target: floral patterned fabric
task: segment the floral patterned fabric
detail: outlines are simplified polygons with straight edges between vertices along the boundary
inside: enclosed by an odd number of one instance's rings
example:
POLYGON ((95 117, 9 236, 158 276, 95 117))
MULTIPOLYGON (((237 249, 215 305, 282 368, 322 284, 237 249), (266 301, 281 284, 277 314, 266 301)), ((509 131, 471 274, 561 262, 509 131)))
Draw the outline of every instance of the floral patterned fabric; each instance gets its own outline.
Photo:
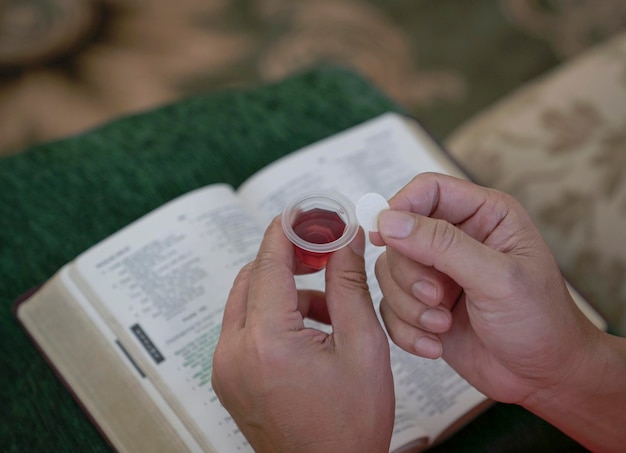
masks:
POLYGON ((622 34, 514 93, 457 130, 447 141, 448 148, 477 182, 503 190, 513 195, 527 207, 553 250, 565 275, 607 319, 611 328, 621 335, 626 334, 626 34, 622 34))
POLYGON ((221 0, 0 0, 0 157, 14 153, 33 145, 73 135, 123 116, 210 91, 264 85, 321 63, 339 64, 363 74, 390 97, 420 119, 433 134, 443 138, 468 118, 538 75, 626 29, 626 2, 622 0, 261 0, 233 1, 221 0))

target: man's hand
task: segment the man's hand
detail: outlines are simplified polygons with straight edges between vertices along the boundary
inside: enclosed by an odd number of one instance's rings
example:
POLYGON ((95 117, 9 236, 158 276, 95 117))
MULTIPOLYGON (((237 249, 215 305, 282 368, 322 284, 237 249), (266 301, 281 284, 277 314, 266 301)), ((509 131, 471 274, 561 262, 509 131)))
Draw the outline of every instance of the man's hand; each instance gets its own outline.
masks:
POLYGON ((231 414, 250 443, 259 452, 388 452, 394 417, 394 394, 387 338, 376 316, 368 290, 363 260, 364 238, 361 231, 351 245, 334 253, 326 267, 326 292, 297 291, 293 276, 298 267, 292 245, 283 234, 279 220, 275 219, 268 229, 256 259, 242 269, 234 284, 225 309, 221 336, 214 355, 212 385, 222 403, 231 414), (305 327, 303 319, 308 316, 331 322, 332 334, 305 327))
POLYGON ((589 353, 585 342, 596 330, 575 307, 552 254, 522 206, 508 195, 444 175, 424 174, 417 177, 390 200, 391 210, 383 213, 379 220, 380 237, 373 239, 386 245, 387 250, 377 263, 377 276, 384 294, 381 311, 390 335, 397 344, 409 352, 426 357, 443 356, 453 367, 481 391, 500 401, 520 403, 538 389, 555 385, 589 353))
POLYGON ((622 451, 626 442, 625 420, 626 402, 626 340, 606 334, 594 327, 574 304, 551 252, 522 206, 508 195, 447 176, 422 173, 390 200, 391 210, 382 213, 379 219, 379 233, 371 236, 373 242, 388 247, 377 263, 376 273, 384 295, 380 310, 391 337, 399 346, 416 355, 443 358, 478 389, 495 400, 520 404, 555 425, 593 451, 622 451))

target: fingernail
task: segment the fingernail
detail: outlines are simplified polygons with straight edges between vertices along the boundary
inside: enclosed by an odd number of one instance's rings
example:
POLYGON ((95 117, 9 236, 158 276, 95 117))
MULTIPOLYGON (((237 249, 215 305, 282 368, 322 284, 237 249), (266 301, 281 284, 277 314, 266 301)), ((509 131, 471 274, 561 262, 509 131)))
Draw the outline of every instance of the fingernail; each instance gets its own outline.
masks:
POLYGON ((439 333, 444 332, 448 327, 449 323, 449 319, 448 315, 444 312, 440 310, 436 309, 429 309, 424 311, 420 317, 420 321, 424 328, 432 332, 439 333))
POLYGON ((423 336, 418 338, 415 342, 415 347, 417 354, 423 357, 430 358, 439 358, 442 354, 442 346, 440 342, 430 337, 423 336))
POLYGON ((428 281, 424 280, 419 280, 413 284, 412 288, 412 292, 414 296, 423 302, 429 304, 437 302, 437 290, 436 286, 432 283, 428 281))
POLYGON ((408 237, 413 229, 414 223, 414 218, 411 214, 399 211, 388 210, 381 213, 379 217, 379 231, 385 236, 400 239, 408 237))

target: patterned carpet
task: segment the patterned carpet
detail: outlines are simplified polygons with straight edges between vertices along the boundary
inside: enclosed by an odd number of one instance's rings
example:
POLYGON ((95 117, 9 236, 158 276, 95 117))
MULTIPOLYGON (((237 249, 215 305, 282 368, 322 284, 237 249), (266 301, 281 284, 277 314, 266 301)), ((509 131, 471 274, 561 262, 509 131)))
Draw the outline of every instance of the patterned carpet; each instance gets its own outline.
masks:
POLYGON ((435 134, 443 138, 465 120, 529 80, 626 27, 626 0, 279 0, 0 0, 0 155, 14 153, 30 145, 75 134, 119 116, 147 109, 200 92, 237 87, 249 87, 284 77, 316 62, 331 62, 354 68, 366 75, 394 99, 411 110, 435 134))

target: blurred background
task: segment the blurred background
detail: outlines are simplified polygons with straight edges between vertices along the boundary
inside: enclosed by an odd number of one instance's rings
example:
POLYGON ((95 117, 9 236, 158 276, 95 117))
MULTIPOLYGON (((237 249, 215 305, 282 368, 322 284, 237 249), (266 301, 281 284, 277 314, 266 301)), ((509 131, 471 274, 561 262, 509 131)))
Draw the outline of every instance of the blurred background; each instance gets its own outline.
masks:
POLYGON ((119 116, 148 109, 202 92, 248 87, 274 81, 319 62, 341 64, 361 72, 398 103, 408 108, 437 136, 443 138, 466 119, 528 81, 595 44, 604 41, 626 27, 626 0, 0 0, 0 156, 14 154, 29 146, 85 131, 119 116))

